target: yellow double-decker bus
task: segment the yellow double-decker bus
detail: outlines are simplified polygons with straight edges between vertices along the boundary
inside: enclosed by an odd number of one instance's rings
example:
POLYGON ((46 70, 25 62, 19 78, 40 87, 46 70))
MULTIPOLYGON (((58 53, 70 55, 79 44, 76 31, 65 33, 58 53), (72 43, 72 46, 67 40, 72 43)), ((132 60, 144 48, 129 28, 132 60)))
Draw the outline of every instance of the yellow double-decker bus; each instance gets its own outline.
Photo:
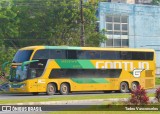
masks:
POLYGON ((105 91, 118 90, 123 93, 136 89, 139 84, 146 89, 155 87, 155 71, 156 65, 155 58, 155 54, 154 50, 150 49, 142 49, 120 48, 109 48, 87 47, 80 47, 58 46, 30 46, 19 49, 15 55, 11 64, 10 75, 10 92, 20 92, 37 94, 43 92, 47 93, 48 95, 52 95, 58 92, 63 95, 69 94, 70 92, 83 91, 105 91))

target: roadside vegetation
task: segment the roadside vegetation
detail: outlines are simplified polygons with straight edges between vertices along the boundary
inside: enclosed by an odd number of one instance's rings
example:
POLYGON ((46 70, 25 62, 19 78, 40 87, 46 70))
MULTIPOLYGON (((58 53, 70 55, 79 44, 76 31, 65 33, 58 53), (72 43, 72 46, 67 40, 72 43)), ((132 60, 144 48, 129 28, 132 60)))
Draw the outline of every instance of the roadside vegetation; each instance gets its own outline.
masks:
MULTIPOLYGON (((149 107, 150 108, 157 108, 159 109, 153 112, 154 114, 158 114, 159 113, 160 99, 160 88, 157 88, 155 95, 156 99, 157 98, 157 102, 155 103, 154 103, 150 101, 149 102, 149 97, 147 95, 145 90, 144 90, 140 85, 137 89, 131 92, 130 97, 127 101, 123 101, 113 102, 105 104, 92 106, 90 108, 78 109, 82 111, 78 112, 80 111, 76 111, 77 114, 79 113, 90 114, 90 113, 95 114, 100 113, 107 114, 105 113, 110 114, 129 114, 127 113, 134 114, 148 114, 154 111, 148 110, 149 111, 137 111, 138 109, 137 107, 143 108, 147 108, 151 105, 151 107, 149 107), (135 108, 135 110, 129 111, 124 111, 128 108, 131 108, 129 107, 135 108), (153 105, 155 106, 152 107, 152 105, 153 105), (157 96, 158 96, 159 96, 158 98, 157 96)), ((70 113, 68 114, 76 113, 73 111, 74 109, 71 111, 67 111, 67 112, 65 111, 65 114, 66 114, 70 113)), ((59 114, 63 114, 64 112, 62 111, 61 111, 57 113, 59 114)), ((54 112, 54 114, 55 114, 58 112, 54 112)), ((53 112, 49 113, 52 114, 52 113, 53 112)))
POLYGON ((160 85, 160 78, 158 76, 155 81, 156 85, 160 85))

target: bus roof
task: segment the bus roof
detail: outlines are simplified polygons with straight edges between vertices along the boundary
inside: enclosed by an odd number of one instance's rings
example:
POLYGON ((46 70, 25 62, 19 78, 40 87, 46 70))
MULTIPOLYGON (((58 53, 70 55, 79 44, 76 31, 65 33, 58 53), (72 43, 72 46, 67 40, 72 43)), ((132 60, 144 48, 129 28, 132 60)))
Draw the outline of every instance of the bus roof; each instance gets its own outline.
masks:
POLYGON ((96 47, 78 47, 74 46, 76 47, 72 46, 30 46, 22 48, 19 50, 31 50, 46 49, 60 49, 75 50, 103 50, 101 51, 105 50, 118 51, 145 51, 148 52, 146 51, 150 52, 150 51, 154 52, 154 50, 152 49, 138 48, 110 48, 96 47))

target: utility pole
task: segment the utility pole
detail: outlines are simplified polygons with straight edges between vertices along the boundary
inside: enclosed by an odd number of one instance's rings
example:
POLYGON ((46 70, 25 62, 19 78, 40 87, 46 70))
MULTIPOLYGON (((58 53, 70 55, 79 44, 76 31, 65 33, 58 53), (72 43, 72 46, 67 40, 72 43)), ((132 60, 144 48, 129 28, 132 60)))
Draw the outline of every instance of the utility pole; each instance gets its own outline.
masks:
POLYGON ((81 23, 81 29, 80 40, 81 46, 85 46, 85 42, 84 29, 84 22, 83 9, 83 0, 80 0, 80 9, 81 23))

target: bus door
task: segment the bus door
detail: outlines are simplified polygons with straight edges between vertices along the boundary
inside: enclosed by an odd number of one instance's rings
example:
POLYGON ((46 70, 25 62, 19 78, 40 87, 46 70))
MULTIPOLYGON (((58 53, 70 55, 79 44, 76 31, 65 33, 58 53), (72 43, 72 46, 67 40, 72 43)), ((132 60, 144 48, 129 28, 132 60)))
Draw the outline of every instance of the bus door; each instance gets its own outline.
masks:
POLYGON ((38 90, 38 79, 36 77, 36 69, 31 67, 29 69, 29 82, 28 80, 29 90, 32 92, 37 92, 38 90))
POLYGON ((42 60, 44 59, 37 61, 39 62, 31 63, 30 65, 30 69, 31 83, 33 85, 33 89, 38 92, 42 92, 46 90, 43 89, 47 89, 45 87, 45 79, 43 79, 43 75, 42 77, 47 61, 48 60, 42 60))

